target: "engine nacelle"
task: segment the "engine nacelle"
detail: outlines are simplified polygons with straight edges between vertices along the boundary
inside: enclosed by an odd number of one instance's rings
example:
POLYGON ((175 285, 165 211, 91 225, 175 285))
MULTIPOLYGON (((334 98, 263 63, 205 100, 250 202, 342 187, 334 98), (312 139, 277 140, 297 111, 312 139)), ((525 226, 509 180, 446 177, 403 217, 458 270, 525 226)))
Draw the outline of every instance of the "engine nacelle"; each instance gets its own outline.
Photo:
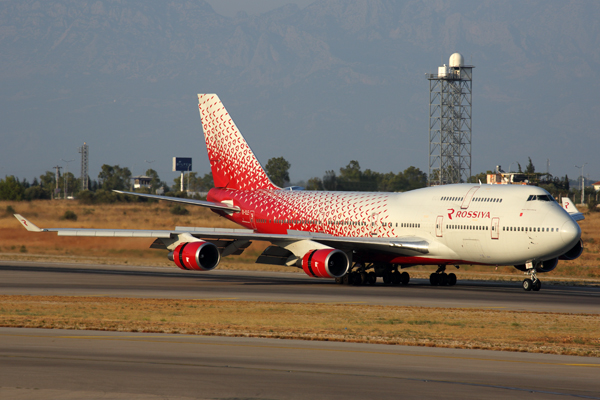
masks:
MULTIPOLYGON (((535 267, 536 272, 544 273, 545 272, 549 272, 555 269, 558 263, 558 258, 554 258, 549 260, 544 261, 540 264, 535 267)), ((514 267, 519 270, 525 272, 527 271, 526 265, 522 264, 520 265, 515 265, 514 267)))
POLYGON ((541 262, 543 263, 537 267, 536 266, 536 271, 539 272, 549 272, 555 269, 558 264, 558 258, 554 258, 552 259, 541 262))
POLYGON ((302 268, 307 275, 318 278, 337 278, 343 276, 347 271, 349 267, 349 261, 347 256, 343 251, 336 249, 321 249, 319 250, 312 250, 306 253, 302 259, 302 268))
POLYGON ((582 254, 583 250, 583 245, 582 240, 580 240, 575 244, 576 245, 567 252, 559 257, 560 260, 572 260, 576 259, 582 254))
POLYGON ((213 243, 202 241, 197 241, 193 242, 188 242, 178 245, 172 253, 169 253, 169 258, 180 268, 186 270, 190 270, 209 271, 215 268, 220 262, 220 253, 218 249, 213 243))

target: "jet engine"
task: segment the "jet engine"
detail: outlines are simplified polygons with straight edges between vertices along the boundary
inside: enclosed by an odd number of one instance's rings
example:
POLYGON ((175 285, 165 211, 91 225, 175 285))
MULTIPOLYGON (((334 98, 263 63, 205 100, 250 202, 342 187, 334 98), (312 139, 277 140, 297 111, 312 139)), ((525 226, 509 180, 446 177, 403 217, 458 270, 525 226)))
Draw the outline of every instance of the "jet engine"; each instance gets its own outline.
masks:
POLYGON ((581 240, 580 240, 575 244, 576 245, 564 254, 559 257, 560 260, 572 260, 576 259, 582 254, 583 250, 583 244, 581 240))
POLYGON ((212 243, 204 241, 196 241, 194 242, 188 242, 178 245, 173 252, 169 253, 168 257, 172 261, 180 268, 186 270, 190 270, 209 271, 215 268, 220 262, 220 254, 218 248, 212 243))
MULTIPOLYGON (((558 258, 554 258, 549 260, 544 261, 540 264, 535 267, 536 272, 544 273, 545 272, 549 272, 555 269, 558 263, 558 258)), ((527 271, 526 267, 523 263, 522 265, 515 265, 514 267, 519 270, 525 272, 527 271)))
POLYGON ((347 256, 343 251, 336 249, 321 249, 319 250, 312 250, 306 253, 302 259, 302 268, 307 275, 318 278, 335 278, 342 277, 347 272, 349 265, 349 261, 347 256))

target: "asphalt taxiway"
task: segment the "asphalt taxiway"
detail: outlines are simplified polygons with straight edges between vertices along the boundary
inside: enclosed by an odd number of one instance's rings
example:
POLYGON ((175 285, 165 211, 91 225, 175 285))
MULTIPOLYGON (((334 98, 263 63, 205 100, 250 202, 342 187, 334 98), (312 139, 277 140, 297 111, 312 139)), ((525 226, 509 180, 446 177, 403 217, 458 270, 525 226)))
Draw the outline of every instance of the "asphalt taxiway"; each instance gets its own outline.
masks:
POLYGON ((0 295, 45 295, 96 296, 195 299, 223 299, 257 301, 341 303, 460 308, 483 308, 513 310, 600 314, 600 288, 543 284, 541 292, 524 292, 519 282, 473 281, 459 280, 454 287, 432 287, 427 280, 412 279, 408 286, 385 286, 380 283, 375 286, 350 286, 333 284, 331 280, 321 280, 308 277, 303 274, 218 270, 207 272, 192 272, 166 267, 149 267, 17 262, 4 261, 0 263, 0 295))
POLYGON ((593 358, 471 350, 267 339, 258 339, 108 332, 0 328, 0 398, 21 399, 264 399, 504 399, 525 398, 529 399, 574 398, 600 399, 600 360, 593 358))

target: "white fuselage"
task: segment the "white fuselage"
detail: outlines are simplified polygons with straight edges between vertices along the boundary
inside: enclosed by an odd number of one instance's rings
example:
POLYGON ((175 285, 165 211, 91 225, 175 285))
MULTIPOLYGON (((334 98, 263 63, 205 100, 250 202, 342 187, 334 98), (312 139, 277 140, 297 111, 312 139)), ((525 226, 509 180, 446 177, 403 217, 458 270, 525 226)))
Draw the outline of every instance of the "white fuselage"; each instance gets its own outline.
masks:
POLYGON ((456 184, 419 189, 403 193, 331 192, 268 190, 247 191, 211 190, 211 200, 234 202, 243 212, 227 217, 260 233, 285 233, 289 230, 319 232, 341 237, 402 238, 409 240, 413 237, 426 240, 429 244, 428 254, 412 257, 388 258, 388 262, 412 264, 461 263, 465 264, 514 265, 548 260, 562 255, 574 246, 581 237, 580 227, 546 191, 536 186, 456 184))

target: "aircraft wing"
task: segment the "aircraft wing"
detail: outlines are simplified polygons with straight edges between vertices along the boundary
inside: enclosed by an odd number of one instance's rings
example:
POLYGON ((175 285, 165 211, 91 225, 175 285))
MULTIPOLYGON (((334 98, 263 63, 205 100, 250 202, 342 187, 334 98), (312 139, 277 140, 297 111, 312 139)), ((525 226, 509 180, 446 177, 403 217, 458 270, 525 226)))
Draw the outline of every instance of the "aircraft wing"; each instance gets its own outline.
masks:
POLYGON ((57 232, 58 236, 99 237, 128 237, 165 239, 165 248, 170 243, 176 243, 180 240, 185 241, 186 236, 209 241, 220 240, 245 241, 267 241, 273 243, 283 244, 301 241, 311 241, 335 248, 350 251, 354 249, 369 249, 397 254, 403 254, 412 255, 429 253, 429 242, 422 238, 413 236, 390 238, 356 237, 342 237, 319 233, 289 230, 287 234, 258 233, 250 229, 208 228, 196 227, 177 227, 173 230, 104 229, 70 228, 40 228, 19 214, 13 214, 27 230, 34 232, 57 232))
POLYGON ((236 212, 240 211, 239 207, 238 207, 223 203, 200 200, 185 198, 171 197, 165 196, 123 191, 117 190, 113 190, 113 192, 141 197, 149 198, 174 202, 192 205, 205 207, 217 210, 236 212))

